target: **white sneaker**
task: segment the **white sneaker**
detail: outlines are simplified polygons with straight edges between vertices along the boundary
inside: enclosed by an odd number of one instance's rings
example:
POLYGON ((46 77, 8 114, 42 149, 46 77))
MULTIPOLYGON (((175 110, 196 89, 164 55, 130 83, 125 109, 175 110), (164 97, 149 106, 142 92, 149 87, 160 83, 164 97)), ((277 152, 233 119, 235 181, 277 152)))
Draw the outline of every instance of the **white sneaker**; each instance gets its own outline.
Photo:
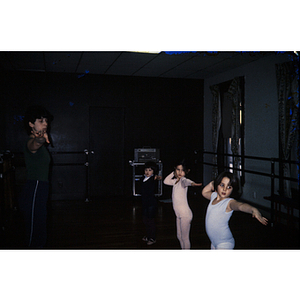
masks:
POLYGON ((149 240, 147 243, 147 245, 152 245, 157 242, 155 241, 157 240, 150 239, 149 240))

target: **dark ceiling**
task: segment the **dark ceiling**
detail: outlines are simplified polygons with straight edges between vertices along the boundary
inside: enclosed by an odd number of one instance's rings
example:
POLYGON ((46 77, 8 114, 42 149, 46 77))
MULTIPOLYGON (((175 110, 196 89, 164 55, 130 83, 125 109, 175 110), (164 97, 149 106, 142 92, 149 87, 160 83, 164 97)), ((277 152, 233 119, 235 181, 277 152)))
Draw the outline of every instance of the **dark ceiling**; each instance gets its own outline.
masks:
POLYGON ((161 52, 158 54, 123 51, 119 52, 115 51, 107 52, 83 52, 75 51, 67 52, 7 51, 2 51, 0 54, 0 68, 5 70, 47 72, 61 72, 77 74, 80 76, 87 74, 96 74, 151 77, 171 78, 204 79, 262 58, 269 55, 274 55, 276 52, 247 52, 243 51, 229 52, 192 52, 161 52))

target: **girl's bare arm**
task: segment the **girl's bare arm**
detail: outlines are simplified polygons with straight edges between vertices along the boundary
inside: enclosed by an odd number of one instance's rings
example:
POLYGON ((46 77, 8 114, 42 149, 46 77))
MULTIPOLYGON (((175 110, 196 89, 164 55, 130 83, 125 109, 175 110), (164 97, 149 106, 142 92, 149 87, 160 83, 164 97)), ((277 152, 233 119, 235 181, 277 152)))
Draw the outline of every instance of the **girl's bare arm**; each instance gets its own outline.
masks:
POLYGON ((196 183, 194 182, 190 185, 192 186, 196 186, 197 187, 202 186, 202 183, 196 183))
POLYGON ((233 199, 228 204, 231 209, 237 211, 241 211, 247 213, 252 214, 252 217, 257 219, 258 221, 264 225, 267 225, 268 221, 265 217, 262 216, 258 209, 246 203, 239 202, 233 199))
POLYGON ((212 181, 204 187, 202 191, 202 193, 203 197, 209 200, 210 200, 212 192, 214 191, 214 182, 212 181))

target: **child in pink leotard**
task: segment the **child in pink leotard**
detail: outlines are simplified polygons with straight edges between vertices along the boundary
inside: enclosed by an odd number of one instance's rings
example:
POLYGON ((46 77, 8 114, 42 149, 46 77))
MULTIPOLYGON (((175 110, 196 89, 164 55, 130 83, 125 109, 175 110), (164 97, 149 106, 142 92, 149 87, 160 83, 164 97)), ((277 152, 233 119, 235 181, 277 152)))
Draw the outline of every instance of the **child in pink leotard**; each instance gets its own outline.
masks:
POLYGON ((188 204, 187 196, 188 186, 201 186, 203 183, 196 183, 185 177, 185 175, 190 171, 187 169, 185 161, 183 160, 176 165, 175 170, 166 177, 164 181, 164 184, 173 186, 172 193, 172 198, 173 208, 176 215, 177 238, 180 241, 181 249, 190 249, 190 242, 189 235, 191 223, 193 215, 191 210, 188 204))

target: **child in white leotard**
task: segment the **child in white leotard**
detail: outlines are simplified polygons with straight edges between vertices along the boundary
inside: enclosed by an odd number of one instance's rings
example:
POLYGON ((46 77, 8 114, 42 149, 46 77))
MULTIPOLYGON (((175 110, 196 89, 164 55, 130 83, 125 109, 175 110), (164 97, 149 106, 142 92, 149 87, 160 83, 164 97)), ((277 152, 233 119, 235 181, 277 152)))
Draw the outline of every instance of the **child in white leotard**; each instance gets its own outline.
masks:
POLYGON ((188 186, 201 186, 203 183, 196 183, 185 177, 185 176, 189 171, 186 166, 184 159, 183 161, 176 165, 175 170, 166 177, 164 181, 164 184, 173 186, 172 193, 172 198, 173 208, 176 215, 177 237, 180 242, 181 249, 190 249, 190 242, 189 235, 191 223, 193 215, 191 210, 188 204, 187 198, 187 194, 188 186))
POLYGON ((202 193, 203 197, 207 198, 210 202, 207 209, 205 224, 207 234, 211 242, 211 249, 233 249, 235 245, 235 241, 230 230, 228 223, 233 211, 241 211, 247 213, 249 213, 264 225, 267 225, 267 221, 256 208, 248 204, 236 201, 236 200, 230 197, 232 195, 233 191, 238 189, 238 180, 231 172, 223 172, 218 177, 203 188, 202 193))

